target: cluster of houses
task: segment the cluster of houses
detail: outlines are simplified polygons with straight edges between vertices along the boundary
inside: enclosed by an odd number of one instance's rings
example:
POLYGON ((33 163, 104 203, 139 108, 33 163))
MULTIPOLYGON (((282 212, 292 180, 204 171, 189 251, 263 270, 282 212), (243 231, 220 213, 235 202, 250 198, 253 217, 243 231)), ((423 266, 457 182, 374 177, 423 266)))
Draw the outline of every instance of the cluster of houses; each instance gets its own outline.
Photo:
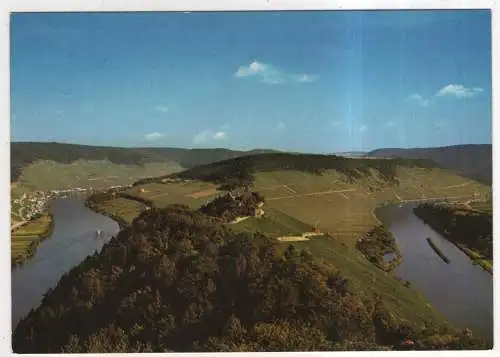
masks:
MULTIPOLYGON (((80 187, 58 190, 52 190, 47 192, 41 191, 36 191, 25 193, 19 198, 14 200, 14 204, 18 204, 22 207, 19 214, 24 220, 31 220, 46 209, 49 200, 59 197, 68 197, 66 196, 76 193, 95 192, 99 190, 92 187, 84 188, 80 187)), ((115 190, 133 186, 131 185, 114 185, 106 189, 115 190)))
POLYGON ((19 213, 23 219, 29 220, 38 214, 42 213, 45 209, 47 203, 51 196, 50 192, 48 194, 42 191, 34 191, 36 192, 25 193, 18 199, 14 199, 14 203, 18 204, 22 207, 19 213))
POLYGON ((183 178, 177 177, 168 177, 160 180, 160 182, 165 184, 168 183, 191 183, 195 181, 195 180, 183 178))

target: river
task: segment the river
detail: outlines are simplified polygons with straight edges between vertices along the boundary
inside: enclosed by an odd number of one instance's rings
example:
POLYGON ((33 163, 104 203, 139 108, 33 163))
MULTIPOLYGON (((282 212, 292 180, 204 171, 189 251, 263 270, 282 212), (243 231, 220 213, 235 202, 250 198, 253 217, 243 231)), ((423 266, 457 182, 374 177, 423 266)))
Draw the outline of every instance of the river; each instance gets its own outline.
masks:
POLYGON ((33 258, 23 265, 13 269, 11 274, 12 288, 12 325, 14 329, 20 319, 27 315, 32 308, 36 308, 41 303, 43 296, 49 289, 55 287, 63 274, 67 272, 97 250, 100 251, 104 244, 120 231, 118 224, 110 218, 92 211, 84 205, 85 197, 77 196, 66 199, 57 199, 51 202, 49 209, 54 218, 54 228, 51 236, 40 244, 33 258), (101 229, 101 237, 96 236, 96 229, 101 229))
MULTIPOLYGON (((396 275, 408 281, 428 299, 431 304, 453 323, 459 327, 467 327, 489 341, 493 340, 493 281, 492 276, 479 267, 472 264, 469 258, 451 243, 439 235, 412 213, 416 204, 407 204, 402 207, 395 205, 380 208, 375 212, 379 218, 394 235, 403 257, 403 261, 395 270, 396 275), (434 251, 425 240, 429 236, 450 260, 450 264, 446 264, 434 251)), ((84 198, 58 199, 52 202, 50 207, 55 223, 51 237, 40 244, 34 257, 22 266, 12 270, 12 320, 13 326, 33 308, 38 306, 47 290, 56 286, 63 274, 82 261, 89 255, 100 250, 105 243, 120 230, 118 224, 110 218, 94 212, 84 206, 84 198), (102 237, 96 237, 96 229, 102 230, 102 237)))
POLYGON ((403 257, 402 263, 395 270, 395 274, 401 278, 410 281, 413 287, 420 291, 435 308, 439 311, 452 323, 461 328, 469 328, 476 334, 489 341, 493 341, 493 277, 478 265, 473 265, 470 259, 452 243, 444 238, 427 225, 419 218, 413 214, 413 209, 418 204, 412 203, 403 206, 393 205, 380 208, 375 211, 376 215, 393 234, 403 257), (435 252, 425 239, 429 236, 449 260, 449 264, 445 263, 435 252))

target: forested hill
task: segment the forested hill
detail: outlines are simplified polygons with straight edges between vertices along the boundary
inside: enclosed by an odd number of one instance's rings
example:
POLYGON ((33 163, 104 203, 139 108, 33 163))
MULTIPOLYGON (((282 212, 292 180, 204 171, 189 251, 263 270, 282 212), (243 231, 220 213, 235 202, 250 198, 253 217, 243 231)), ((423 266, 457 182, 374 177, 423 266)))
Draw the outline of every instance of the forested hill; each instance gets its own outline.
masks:
POLYGON ((28 142, 13 142, 11 145, 11 180, 14 181, 21 175, 23 168, 38 160, 49 160, 61 163, 71 163, 80 159, 87 160, 107 160, 115 164, 132 165, 143 165, 144 163, 173 161, 185 168, 191 168, 197 166, 246 155, 265 152, 276 152, 271 150, 236 151, 225 149, 194 149, 172 148, 129 148, 94 146, 58 143, 28 142))
POLYGON ((391 148, 374 150, 366 155, 372 157, 392 157, 421 158, 428 159, 440 164, 445 168, 450 169, 465 177, 487 184, 492 184, 492 144, 480 144, 474 145, 470 145, 460 145, 443 147, 429 148, 419 148, 403 149, 391 148))
POLYGON ((441 166, 431 161, 423 159, 408 159, 404 158, 390 159, 378 159, 348 158, 332 155, 277 153, 266 153, 240 157, 206 165, 201 165, 179 173, 157 178, 148 178, 139 180, 136 184, 158 181, 169 176, 175 176, 187 179, 192 179, 212 182, 233 187, 249 185, 253 180, 253 173, 258 172, 289 170, 294 170, 320 174, 325 170, 336 170, 345 174, 349 180, 356 179, 368 174, 370 170, 376 170, 386 181, 396 181, 396 170, 398 166, 427 168, 436 168, 441 166))
POLYGON ((13 349, 15 353, 73 353, 152 352, 297 351, 406 349, 408 339, 412 340, 411 349, 481 349, 487 346, 479 340, 446 327, 438 328, 430 323, 420 328, 400 319, 385 307, 383 299, 354 292, 342 272, 315 259, 311 254, 257 233, 235 233, 213 218, 183 206, 176 205, 161 209, 154 209, 144 212, 107 244, 100 253, 89 257, 63 277, 53 291, 48 292, 41 305, 20 322, 13 334, 13 349))

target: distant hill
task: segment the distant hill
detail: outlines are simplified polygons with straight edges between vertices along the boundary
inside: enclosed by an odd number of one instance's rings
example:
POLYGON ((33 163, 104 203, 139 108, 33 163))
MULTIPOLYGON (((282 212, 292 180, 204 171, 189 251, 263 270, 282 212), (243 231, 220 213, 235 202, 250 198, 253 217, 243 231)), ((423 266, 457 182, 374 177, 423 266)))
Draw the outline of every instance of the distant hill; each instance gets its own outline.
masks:
POLYGON ((453 170, 462 176, 487 184, 492 184, 492 144, 479 144, 475 145, 471 144, 469 145, 459 145, 443 147, 429 148, 420 148, 402 149, 394 148, 378 149, 366 154, 370 157, 393 157, 416 158, 422 158, 431 160, 441 165, 445 168, 453 170))
POLYGON ((53 161, 57 163, 68 164, 80 160, 98 161, 105 160, 114 164, 125 165, 137 165, 141 166, 148 163, 158 163, 173 162, 185 168, 191 168, 197 166, 246 155, 276 151, 270 150, 236 151, 225 149, 194 149, 172 148, 125 148, 56 143, 28 142, 12 142, 11 147, 11 181, 16 181, 20 176, 24 168, 40 160, 53 161))

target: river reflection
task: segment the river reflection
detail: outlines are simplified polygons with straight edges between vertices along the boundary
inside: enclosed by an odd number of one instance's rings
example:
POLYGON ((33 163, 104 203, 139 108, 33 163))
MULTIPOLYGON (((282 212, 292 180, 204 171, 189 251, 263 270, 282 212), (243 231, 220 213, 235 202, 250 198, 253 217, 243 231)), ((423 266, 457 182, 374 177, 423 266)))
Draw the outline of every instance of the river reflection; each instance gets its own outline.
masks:
POLYGON ((12 324, 13 330, 21 318, 27 315, 32 308, 36 308, 41 302, 44 294, 50 289, 56 286, 62 275, 81 262, 89 255, 101 250, 104 244, 120 230, 117 223, 111 219, 88 209, 84 204, 84 197, 77 196, 66 199, 56 199, 51 203, 50 208, 54 218, 54 229, 51 236, 40 244, 34 257, 25 264, 12 270, 12 324), (100 237, 96 236, 96 229, 100 229, 102 233, 100 237))
POLYGON ((493 341, 493 281, 492 276, 477 265, 473 265, 470 259, 454 245, 434 231, 420 219, 413 214, 413 208, 417 205, 413 203, 401 207, 397 205, 379 208, 376 212, 378 217, 394 235, 403 257, 402 263, 395 270, 395 274, 401 278, 410 281, 413 287, 420 291, 434 306, 438 310, 453 323, 459 327, 468 328, 488 341, 493 341), (425 239, 429 236, 449 260, 449 264, 445 263, 435 252, 425 239))

